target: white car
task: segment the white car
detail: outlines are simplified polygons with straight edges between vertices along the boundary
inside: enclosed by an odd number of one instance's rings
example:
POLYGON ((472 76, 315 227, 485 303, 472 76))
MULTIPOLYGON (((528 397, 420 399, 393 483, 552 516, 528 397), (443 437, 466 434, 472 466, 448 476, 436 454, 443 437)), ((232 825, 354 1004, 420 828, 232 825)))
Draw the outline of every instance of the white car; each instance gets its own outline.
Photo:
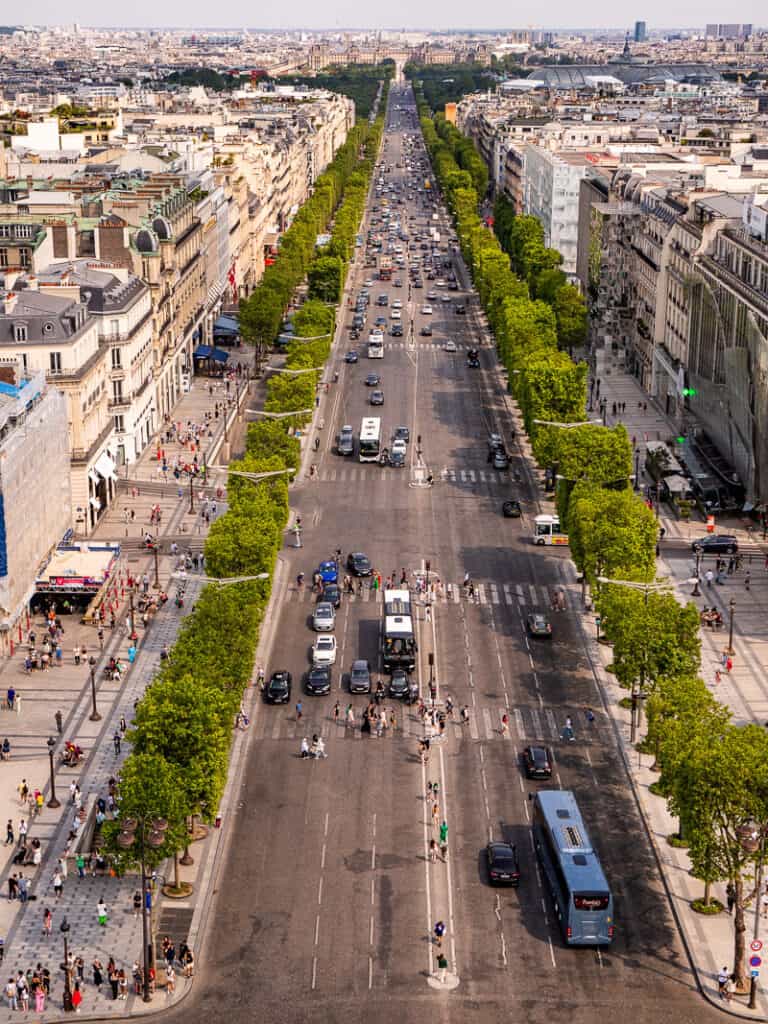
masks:
POLYGON ((392 303, 392 309, 402 309, 402 301, 398 299, 395 299, 392 303))
POLYGON ((312 660, 314 665, 319 666, 329 666, 335 664, 337 651, 337 644, 335 636, 328 634, 320 634, 316 639, 312 648, 312 660))
POLYGON ((431 315, 433 311, 431 305, 423 305, 421 311, 422 315, 431 315))
POLYGON ((397 439, 392 442, 391 449, 390 449, 392 454, 398 453, 402 453, 403 456, 407 455, 407 445, 404 439, 397 439))
POLYGON ((402 313, 401 309, 396 308, 391 310, 390 317, 392 321, 400 321, 402 317, 402 313))
POLYGON ((444 351, 453 353, 457 352, 457 347, 455 341, 450 340, 445 343, 444 347, 444 351))
POLYGON ((441 301, 444 303, 448 303, 452 301, 450 296, 447 294, 443 294, 441 297, 441 301))

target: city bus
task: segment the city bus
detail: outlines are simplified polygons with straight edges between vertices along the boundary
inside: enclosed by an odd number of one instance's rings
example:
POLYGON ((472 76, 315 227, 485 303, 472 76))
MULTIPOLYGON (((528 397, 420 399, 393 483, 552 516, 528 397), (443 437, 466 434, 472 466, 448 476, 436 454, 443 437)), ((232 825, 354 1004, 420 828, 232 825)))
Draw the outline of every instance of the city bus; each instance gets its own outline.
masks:
POLYGON ((614 924, 612 895, 597 855, 592 846, 573 793, 565 790, 540 790, 535 794, 532 826, 533 842, 566 945, 608 946, 614 938, 614 924))
POLYGON ((381 420, 376 417, 365 417, 362 421, 359 442, 359 462, 378 461, 380 454, 381 420))
POLYGON ((416 652, 417 648, 414 630, 409 591, 405 589, 385 589, 384 594, 384 603, 381 630, 381 641, 380 645, 384 671, 389 672, 402 668, 409 672, 415 668, 416 652))
POLYGON ((534 517, 533 543, 537 545, 568 545, 568 535, 562 532, 559 517, 555 515, 547 514, 541 514, 534 517))
POLYGON ((367 356, 372 359, 376 358, 383 359, 384 353, 384 344, 383 333, 380 331, 371 331, 368 338, 367 351, 367 356))

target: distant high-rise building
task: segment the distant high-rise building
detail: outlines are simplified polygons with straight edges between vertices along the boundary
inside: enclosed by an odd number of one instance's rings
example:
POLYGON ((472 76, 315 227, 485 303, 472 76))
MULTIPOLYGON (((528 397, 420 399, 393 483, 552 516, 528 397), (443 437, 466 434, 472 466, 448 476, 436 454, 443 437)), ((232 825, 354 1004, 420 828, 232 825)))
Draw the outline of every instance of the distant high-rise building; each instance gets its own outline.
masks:
POLYGON ((636 21, 634 27, 634 41, 637 43, 642 43, 646 41, 647 37, 647 25, 645 21, 636 21))
POLYGON ((752 24, 724 23, 726 24, 707 24, 705 33, 706 38, 717 39, 743 39, 751 36, 753 28, 752 24))

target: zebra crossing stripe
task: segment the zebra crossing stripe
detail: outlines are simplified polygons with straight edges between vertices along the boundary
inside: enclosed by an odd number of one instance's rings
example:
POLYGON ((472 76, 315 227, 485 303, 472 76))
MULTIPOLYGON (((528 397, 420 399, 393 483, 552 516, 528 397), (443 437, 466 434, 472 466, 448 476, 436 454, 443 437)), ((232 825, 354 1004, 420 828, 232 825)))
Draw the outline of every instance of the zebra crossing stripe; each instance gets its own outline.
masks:
POLYGON ((538 597, 536 589, 533 584, 529 584, 529 590, 531 602, 535 607, 538 603, 538 597))
POLYGON ((525 737, 525 731, 521 709, 515 708, 513 711, 513 719, 515 723, 515 727, 518 738, 522 741, 525 737))
POLYGON ((496 584, 489 584, 490 596, 492 604, 497 605, 500 603, 498 588, 496 584))
POLYGON ((515 586, 518 602, 521 606, 525 604, 525 599, 523 593, 523 589, 522 584, 516 584, 515 586))
POLYGON ((504 600, 507 605, 514 604, 514 599, 512 593, 511 587, 508 583, 503 585, 504 600))
POLYGON ((552 738, 555 739, 559 736, 559 731, 555 719, 554 714, 551 709, 545 709, 545 713, 552 738))
POLYGON ((475 715, 470 715, 469 727, 468 725, 471 738, 476 741, 479 739, 479 735, 476 717, 475 715))
POLYGON ((539 713, 538 709, 531 709, 531 715, 533 723, 534 733, 534 737, 537 738, 542 737, 543 735, 539 713))
POLYGON ((483 722, 485 727, 486 737, 487 739, 491 739, 493 735, 493 729, 491 719, 491 714, 490 709, 484 708, 482 711, 483 722))
POLYGON ((475 588, 475 601, 479 604, 483 604, 487 603, 485 593, 485 588, 483 584, 478 584, 475 588))

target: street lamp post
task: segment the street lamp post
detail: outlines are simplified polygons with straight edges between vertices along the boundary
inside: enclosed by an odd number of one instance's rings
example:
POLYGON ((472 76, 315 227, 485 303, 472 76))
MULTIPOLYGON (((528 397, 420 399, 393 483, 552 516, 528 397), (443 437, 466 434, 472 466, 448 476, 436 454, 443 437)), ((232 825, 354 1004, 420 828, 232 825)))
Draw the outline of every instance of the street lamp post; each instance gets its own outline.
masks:
POLYGON ((71 977, 69 958, 68 935, 70 928, 69 923, 65 917, 61 923, 60 928, 64 941, 64 961, 62 965, 64 972, 64 984, 63 1007, 66 1012, 70 1012, 74 1009, 72 1000, 71 977))
POLYGON ((56 798, 55 783, 54 756, 54 751, 56 744, 55 740, 51 735, 47 742, 49 756, 50 770, 50 774, 51 796, 46 805, 52 809, 60 808, 60 801, 56 798))
MULTIPOLYGON (((765 824, 745 823, 736 830, 742 847, 747 853, 754 853, 759 851, 755 881, 755 915, 753 937, 753 943, 759 943, 760 923, 761 897, 766 835, 768 828, 765 824)), ((748 1006, 751 1010, 756 1008, 757 990, 758 980, 754 973, 750 979, 750 988, 748 1006)))
POLYGON ((729 636, 727 652, 728 656, 733 656, 735 652, 733 645, 733 636, 734 624, 735 608, 736 604, 735 599, 731 598, 729 602, 729 636))
POLYGON ((92 702, 92 710, 88 720, 95 722, 101 720, 102 716, 97 710, 96 695, 96 683, 95 672, 96 668, 95 664, 90 664, 90 678, 92 702))
POLYGON ((700 550, 696 550, 696 555, 695 576, 694 589, 691 596, 700 596, 700 576, 702 553, 700 550))
POLYGON ((117 838, 118 845, 128 851, 138 840, 141 871, 143 967, 142 998, 144 1002, 151 1002, 150 970, 152 961, 152 952, 150 939, 149 916, 152 911, 152 891, 147 884, 145 856, 145 844, 155 850, 162 846, 168 823, 165 819, 145 817, 141 819, 125 818, 122 823, 122 829, 117 838), (149 823, 150 831, 146 834, 146 828, 149 823))

